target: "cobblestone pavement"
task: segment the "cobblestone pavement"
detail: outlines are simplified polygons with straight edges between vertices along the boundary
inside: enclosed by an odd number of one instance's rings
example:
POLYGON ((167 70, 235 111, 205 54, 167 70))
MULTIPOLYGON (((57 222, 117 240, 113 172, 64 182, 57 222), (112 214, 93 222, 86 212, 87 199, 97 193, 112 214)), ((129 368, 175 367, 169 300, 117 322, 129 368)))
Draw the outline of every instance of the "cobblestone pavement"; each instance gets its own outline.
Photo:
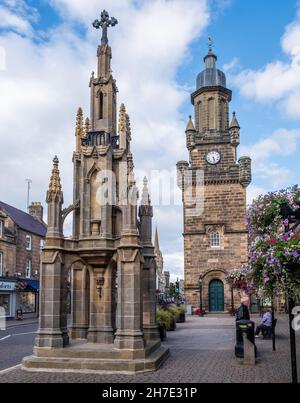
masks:
MULTIPOLYGON (((273 353, 271 341, 258 339, 257 344, 259 352, 259 362, 255 367, 242 365, 234 356, 235 333, 234 319, 227 316, 209 317, 204 318, 194 317, 188 317, 186 324, 179 324, 176 331, 168 333, 168 341, 164 344, 170 347, 171 355, 160 370, 154 373, 141 374, 133 376, 125 375, 99 374, 47 373, 32 373, 16 369, 4 374, 0 374, 0 383, 26 382, 39 383, 121 383, 187 383, 191 382, 200 383, 289 383, 291 379, 288 324, 286 315, 279 317, 277 328, 277 351, 273 353)), ((298 365, 300 371, 300 339, 298 331, 297 337, 298 349, 298 365)), ((256 317, 254 321, 259 322, 260 318, 256 317)))

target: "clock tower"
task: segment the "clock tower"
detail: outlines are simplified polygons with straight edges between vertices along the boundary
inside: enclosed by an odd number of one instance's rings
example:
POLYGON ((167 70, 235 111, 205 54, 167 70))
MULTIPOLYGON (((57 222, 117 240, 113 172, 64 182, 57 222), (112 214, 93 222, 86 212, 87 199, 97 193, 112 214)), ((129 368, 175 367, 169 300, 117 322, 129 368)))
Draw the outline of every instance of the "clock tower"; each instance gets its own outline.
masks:
MULTIPOLYGON (((178 182, 183 194, 184 224, 184 248, 185 292, 187 299, 187 303, 195 307, 199 307, 202 293, 202 305, 205 310, 211 312, 221 312, 228 311, 232 304, 232 296, 230 288, 225 281, 226 274, 247 262, 248 238, 245 218, 246 212, 246 190, 251 181, 251 159, 247 157, 237 158, 237 149, 240 143, 240 128, 235 112, 230 123, 229 116, 229 104, 232 98, 232 92, 227 87, 225 74, 217 68, 217 57, 210 46, 208 53, 204 58, 205 68, 197 77, 196 91, 191 95, 191 100, 194 107, 194 120, 190 117, 186 131, 186 142, 189 155, 189 162, 181 161, 177 163, 178 177, 178 182)), ((235 302, 239 303, 239 295, 235 293, 235 302)))

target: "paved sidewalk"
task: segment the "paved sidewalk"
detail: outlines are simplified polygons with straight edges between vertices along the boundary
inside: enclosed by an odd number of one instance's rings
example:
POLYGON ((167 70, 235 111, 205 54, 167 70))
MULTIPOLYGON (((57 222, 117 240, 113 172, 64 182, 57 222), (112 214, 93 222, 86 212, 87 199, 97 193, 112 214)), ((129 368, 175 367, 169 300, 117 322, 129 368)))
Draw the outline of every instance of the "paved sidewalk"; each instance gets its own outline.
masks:
MULTIPOLYGON (((35 373, 25 372, 19 369, 0 375, 0 383, 27 382, 37 383, 41 382, 52 383, 87 383, 101 383, 105 382, 114 383, 138 383, 142 382, 151 383, 193 383, 289 383, 291 379, 290 368, 290 359, 287 316, 278 317, 277 334, 277 352, 272 352, 272 342, 258 339, 257 344, 260 356, 258 364, 254 367, 241 365, 234 356, 235 334, 235 324, 234 319, 227 316, 213 317, 208 316, 204 318, 194 317, 188 317, 186 324, 178 324, 176 332, 168 332, 168 340, 165 344, 170 347, 171 353, 170 357, 160 370, 154 373, 142 374, 136 376, 103 374, 98 375, 92 374, 50 373, 35 373)), ((298 350, 298 366, 300 363, 300 336, 298 332, 297 336, 298 350)), ((259 322, 260 318, 256 317, 254 321, 259 322)))

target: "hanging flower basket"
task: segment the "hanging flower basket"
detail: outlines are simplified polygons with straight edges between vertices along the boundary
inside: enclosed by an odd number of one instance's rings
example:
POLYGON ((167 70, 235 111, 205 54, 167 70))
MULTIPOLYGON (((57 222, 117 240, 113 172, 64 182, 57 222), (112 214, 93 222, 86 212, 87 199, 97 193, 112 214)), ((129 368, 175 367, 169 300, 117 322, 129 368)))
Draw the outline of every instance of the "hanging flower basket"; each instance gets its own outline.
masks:
POLYGON ((245 265, 242 265, 241 267, 228 274, 225 278, 225 281, 233 288, 237 290, 241 290, 248 294, 248 295, 253 292, 253 291, 251 283, 250 274, 251 273, 249 267, 245 265))
POLYGON ((300 225, 297 225, 297 220, 300 220, 300 188, 296 186, 295 187, 261 196, 254 201, 247 214, 250 238, 249 263, 251 274, 255 288, 260 290, 265 297, 273 298, 278 293, 284 293, 294 298, 299 299, 300 291, 298 277, 300 270, 300 225))

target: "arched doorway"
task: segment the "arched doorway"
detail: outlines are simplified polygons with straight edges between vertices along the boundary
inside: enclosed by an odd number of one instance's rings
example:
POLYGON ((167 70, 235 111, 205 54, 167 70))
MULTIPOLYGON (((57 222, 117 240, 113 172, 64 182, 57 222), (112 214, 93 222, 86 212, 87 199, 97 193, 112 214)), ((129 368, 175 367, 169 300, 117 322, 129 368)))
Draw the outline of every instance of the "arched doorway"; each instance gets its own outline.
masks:
POLYGON ((223 312, 224 310, 224 285, 222 281, 217 279, 210 281, 209 288, 209 311, 212 312, 223 312))

